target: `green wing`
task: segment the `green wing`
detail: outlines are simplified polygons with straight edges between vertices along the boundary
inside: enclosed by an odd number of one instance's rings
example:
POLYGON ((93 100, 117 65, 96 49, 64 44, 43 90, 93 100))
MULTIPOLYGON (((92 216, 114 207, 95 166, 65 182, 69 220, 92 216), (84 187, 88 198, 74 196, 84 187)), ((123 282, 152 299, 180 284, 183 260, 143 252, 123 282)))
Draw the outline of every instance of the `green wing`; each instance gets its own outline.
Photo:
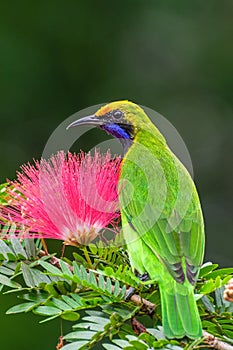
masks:
MULTIPOLYGON (((150 249, 150 254, 152 253, 157 257, 158 265, 161 263, 174 279, 179 283, 183 283, 186 278, 194 286, 200 266, 203 260, 204 248, 204 226, 201 208, 197 192, 194 184, 188 172, 171 151, 166 147, 157 151, 157 149, 150 149, 150 155, 134 146, 127 154, 122 166, 121 173, 120 195, 121 209, 123 220, 123 229, 128 247, 131 243, 135 254, 144 254, 139 249, 139 243, 135 242, 139 239, 150 249)), ((155 273, 148 271, 150 275, 156 275, 158 266, 155 266, 155 273)), ((131 257, 133 261, 135 257, 131 257)))

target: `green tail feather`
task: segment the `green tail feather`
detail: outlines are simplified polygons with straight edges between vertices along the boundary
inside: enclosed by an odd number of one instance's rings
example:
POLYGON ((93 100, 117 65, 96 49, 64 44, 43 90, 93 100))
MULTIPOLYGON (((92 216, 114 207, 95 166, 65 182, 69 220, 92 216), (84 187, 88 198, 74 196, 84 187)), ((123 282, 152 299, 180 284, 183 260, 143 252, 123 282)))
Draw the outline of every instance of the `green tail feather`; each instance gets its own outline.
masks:
POLYGON ((162 311, 164 334, 169 338, 182 338, 186 336, 192 339, 195 339, 202 336, 202 329, 201 322, 196 303, 194 296, 193 287, 190 285, 180 284, 174 281, 175 280, 170 280, 169 283, 160 283, 160 291, 161 297, 162 311))

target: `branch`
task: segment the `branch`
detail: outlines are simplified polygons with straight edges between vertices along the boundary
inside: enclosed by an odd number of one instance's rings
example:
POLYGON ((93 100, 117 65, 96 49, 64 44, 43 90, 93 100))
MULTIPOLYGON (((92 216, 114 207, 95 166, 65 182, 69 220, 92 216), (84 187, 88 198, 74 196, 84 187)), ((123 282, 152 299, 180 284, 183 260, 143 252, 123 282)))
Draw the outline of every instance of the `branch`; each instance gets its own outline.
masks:
MULTIPOLYGON (((154 311, 156 307, 156 305, 145 299, 140 297, 139 295, 135 294, 133 294, 130 299, 134 304, 138 306, 142 306, 142 310, 150 315, 153 314, 154 311)), ((129 290, 126 290, 126 294, 127 294, 129 290)))
POLYGON ((131 319, 131 323, 133 331, 134 331, 135 335, 139 336, 142 333, 148 333, 146 327, 139 322, 135 317, 132 317, 131 319))
POLYGON ((211 348, 219 350, 233 350, 233 346, 230 345, 220 340, 214 336, 209 333, 205 331, 203 331, 203 336, 205 340, 211 348))
MULTIPOLYGON (((224 342, 207 332, 203 330, 202 334, 206 343, 212 348, 218 350, 233 350, 233 346, 230 345, 225 342, 224 342)), ((136 294, 133 294, 130 299, 131 302, 138 306, 142 306, 142 310, 150 315, 155 311, 156 305, 136 294)), ((52 264, 57 267, 60 268, 60 259, 55 257, 56 256, 52 256, 50 260, 51 264, 52 264)), ((40 250, 39 256, 43 256, 47 255, 44 251, 40 250)), ((67 264, 72 272, 73 272, 73 267, 67 264)), ((130 289, 126 290, 126 296, 127 294, 129 290, 130 289)))
MULTIPOLYGON (((130 299, 134 304, 138 306, 142 306, 142 310, 150 315, 154 312, 156 305, 145 299, 136 294, 133 294, 130 299)), ((60 259, 54 256, 53 255, 50 259, 50 263, 60 269, 60 259)), ((45 251, 41 250, 39 253, 39 256, 44 256, 48 255, 45 251)), ((68 264, 67 265, 72 273, 73 271, 73 267, 68 264)), ((125 294, 126 296, 129 291, 129 289, 127 289, 125 294)))
MULTIPOLYGON (((228 343, 224 342, 207 332, 203 330, 202 334, 204 338, 206 343, 212 348, 218 350, 233 350, 233 346, 229 345, 228 343)), ((139 305, 143 304, 143 305, 147 311, 151 311, 149 314, 153 312, 156 306, 156 305, 152 303, 147 300, 142 298, 138 295, 134 294, 130 299, 131 301, 137 305, 139 305)))
MULTIPOLYGON (((60 265, 60 259, 54 256, 52 256, 49 261, 50 263, 60 269, 61 268, 60 265)), ((38 255, 40 257, 48 256, 49 254, 46 252, 42 250, 41 249, 38 255)), ((67 264, 71 271, 73 272, 73 267, 67 264)))

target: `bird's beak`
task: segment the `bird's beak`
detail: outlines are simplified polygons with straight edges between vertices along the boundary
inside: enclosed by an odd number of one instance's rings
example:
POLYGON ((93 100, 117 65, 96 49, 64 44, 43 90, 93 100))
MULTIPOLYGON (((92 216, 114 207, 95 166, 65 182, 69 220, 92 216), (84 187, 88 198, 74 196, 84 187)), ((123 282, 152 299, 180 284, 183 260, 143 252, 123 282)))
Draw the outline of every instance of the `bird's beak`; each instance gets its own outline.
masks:
POLYGON ((103 120, 102 120, 98 117, 95 115, 90 115, 77 120, 71 123, 66 129, 68 130, 69 128, 78 126, 83 125, 90 125, 99 126, 103 125, 103 120))

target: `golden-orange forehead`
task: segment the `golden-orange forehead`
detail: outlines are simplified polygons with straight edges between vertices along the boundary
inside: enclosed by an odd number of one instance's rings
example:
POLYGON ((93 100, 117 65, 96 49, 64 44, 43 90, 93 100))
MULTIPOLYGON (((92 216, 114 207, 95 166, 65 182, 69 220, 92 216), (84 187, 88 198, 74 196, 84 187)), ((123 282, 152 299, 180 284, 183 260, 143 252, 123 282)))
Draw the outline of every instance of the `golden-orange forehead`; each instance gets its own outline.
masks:
POLYGON ((109 112, 113 110, 125 108, 130 105, 132 104, 132 103, 126 100, 119 100, 121 101, 117 101, 111 102, 106 105, 102 107, 96 112, 96 116, 102 116, 109 112))
POLYGON ((102 107, 96 112, 96 116, 102 116, 111 111, 111 109, 112 109, 110 105, 106 105, 102 107))

